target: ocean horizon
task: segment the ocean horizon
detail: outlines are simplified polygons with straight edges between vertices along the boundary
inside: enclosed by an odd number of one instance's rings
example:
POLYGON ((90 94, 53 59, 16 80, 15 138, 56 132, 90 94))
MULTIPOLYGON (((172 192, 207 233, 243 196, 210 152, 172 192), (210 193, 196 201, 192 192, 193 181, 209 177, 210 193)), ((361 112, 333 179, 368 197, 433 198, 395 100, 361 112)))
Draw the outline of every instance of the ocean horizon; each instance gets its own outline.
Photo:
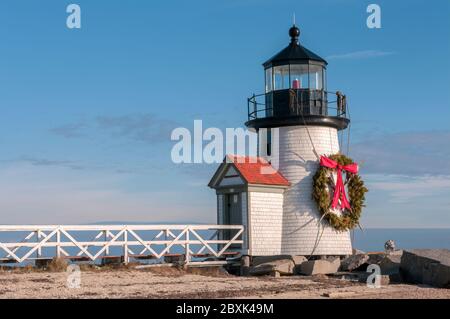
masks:
POLYGON ((366 252, 377 251, 384 251, 384 243, 388 240, 394 240, 397 249, 425 249, 429 248, 442 249, 450 249, 450 228, 368 228, 362 230, 358 229, 352 230, 352 239, 353 247, 366 252))

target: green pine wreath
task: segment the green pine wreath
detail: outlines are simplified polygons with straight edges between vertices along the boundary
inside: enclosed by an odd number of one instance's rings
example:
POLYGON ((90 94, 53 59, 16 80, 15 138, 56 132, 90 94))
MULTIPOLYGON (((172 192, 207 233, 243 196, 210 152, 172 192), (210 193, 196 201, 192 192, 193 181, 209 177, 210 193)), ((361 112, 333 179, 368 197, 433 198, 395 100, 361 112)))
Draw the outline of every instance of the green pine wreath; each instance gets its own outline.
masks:
MULTIPOLYGON (((369 190, 365 187, 364 183, 359 174, 353 174, 348 172, 342 173, 344 182, 347 186, 347 195, 351 206, 351 210, 345 209, 340 216, 337 215, 331 211, 331 201, 330 190, 331 186, 335 186, 331 176, 333 169, 321 166, 320 166, 313 178, 313 193, 312 195, 316 202, 323 219, 327 220, 330 225, 331 226, 338 231, 346 231, 354 228, 359 225, 359 221, 364 204, 365 198, 365 194, 369 190)), ((353 160, 341 154, 334 154, 327 157, 341 165, 348 165, 353 163, 353 160)))

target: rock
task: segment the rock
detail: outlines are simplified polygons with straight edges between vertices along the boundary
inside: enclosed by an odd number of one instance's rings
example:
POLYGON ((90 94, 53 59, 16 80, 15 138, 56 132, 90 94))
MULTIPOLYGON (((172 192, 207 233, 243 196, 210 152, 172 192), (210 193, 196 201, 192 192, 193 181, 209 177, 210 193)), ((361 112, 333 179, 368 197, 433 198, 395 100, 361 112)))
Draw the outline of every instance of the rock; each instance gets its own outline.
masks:
POLYGON ((253 257, 252 264, 252 266, 257 266, 262 264, 271 263, 275 261, 282 260, 292 260, 294 264, 294 268, 293 273, 298 274, 300 270, 300 266, 303 262, 307 261, 307 258, 303 256, 287 255, 275 255, 271 256, 257 256, 253 257))
POLYGON ((261 264, 268 263, 279 260, 291 259, 294 263, 295 265, 299 265, 305 261, 307 261, 307 260, 304 256, 284 255, 274 255, 270 256, 257 256, 253 257, 252 263, 253 267, 261 264))
POLYGON ((301 273, 301 266, 303 263, 308 261, 306 257, 302 256, 293 256, 293 260, 295 265, 294 270, 294 274, 298 274, 297 275, 301 273))
POLYGON ((401 255, 387 255, 380 261, 379 265, 381 269, 381 274, 386 275, 398 274, 400 271, 401 255))
POLYGON ((388 253, 395 251, 396 246, 394 241, 392 240, 388 240, 384 245, 385 251, 388 253))
POLYGON ((416 250, 404 251, 404 252, 401 258, 400 271, 403 279, 408 282, 415 283, 420 283, 442 288, 450 288, 450 250, 446 249, 418 249, 416 250))
POLYGON ((403 252, 403 250, 396 250, 394 251, 389 253, 388 255, 402 256, 403 252))
POLYGON ((306 257, 302 256, 292 256, 292 260, 294 261, 295 266, 299 266, 303 263, 309 260, 306 257))
POLYGON ((369 255, 365 254, 359 254, 357 255, 353 255, 346 258, 341 262, 341 270, 346 271, 351 271, 357 269, 363 265, 366 264, 369 259, 369 255))
POLYGON ((375 264, 380 264, 381 261, 386 257, 386 253, 382 252, 376 252, 374 253, 370 253, 368 254, 369 258, 366 263, 368 264, 366 265, 375 264))
POLYGON ((305 275, 329 274, 333 274, 337 272, 340 266, 340 260, 337 258, 333 260, 313 260, 307 261, 301 264, 299 273, 305 275))
POLYGON ((353 248, 352 251, 352 255, 358 255, 365 254, 365 252, 355 248, 353 248))
POLYGON ((278 276, 276 273, 283 275, 291 275, 294 273, 294 269, 295 265, 292 259, 281 259, 279 260, 275 260, 263 263, 261 263, 250 268, 249 273, 251 275, 273 275, 278 276))
POLYGON ((375 264, 380 265, 383 274, 389 274, 398 273, 399 266, 401 254, 396 253, 388 254, 381 252, 374 252, 372 253, 353 255, 346 258, 342 261, 341 266, 341 271, 366 271, 368 265, 375 264), (385 269, 385 272, 382 270, 385 269))

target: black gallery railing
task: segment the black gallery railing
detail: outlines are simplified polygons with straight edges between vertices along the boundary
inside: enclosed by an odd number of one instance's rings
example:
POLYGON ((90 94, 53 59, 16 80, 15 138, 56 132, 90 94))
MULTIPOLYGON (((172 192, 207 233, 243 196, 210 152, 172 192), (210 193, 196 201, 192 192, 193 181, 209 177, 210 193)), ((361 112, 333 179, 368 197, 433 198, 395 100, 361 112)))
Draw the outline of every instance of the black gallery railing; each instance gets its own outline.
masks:
POLYGON ((261 118, 272 117, 296 116, 303 115, 314 115, 333 116, 347 118, 347 103, 345 95, 339 92, 330 92, 322 90, 300 89, 287 89, 285 90, 278 90, 256 95, 255 94, 248 98, 248 119, 253 120, 261 118), (327 99, 331 96, 331 100, 327 99))

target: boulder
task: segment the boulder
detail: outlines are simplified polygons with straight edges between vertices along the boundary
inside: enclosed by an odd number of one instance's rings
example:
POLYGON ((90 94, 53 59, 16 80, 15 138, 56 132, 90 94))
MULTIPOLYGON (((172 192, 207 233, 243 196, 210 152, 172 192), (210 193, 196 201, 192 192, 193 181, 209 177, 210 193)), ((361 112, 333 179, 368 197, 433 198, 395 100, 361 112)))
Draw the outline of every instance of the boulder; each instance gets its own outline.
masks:
POLYGON ((352 271, 358 268, 367 263, 369 259, 369 255, 365 254, 360 254, 356 255, 352 255, 342 260, 341 265, 341 270, 346 271, 352 271))
POLYGON ((257 256, 253 257, 252 263, 253 267, 258 265, 268 263, 279 260, 291 259, 294 263, 295 265, 299 265, 305 261, 307 261, 307 260, 304 256, 284 255, 274 255, 270 256, 257 256))
POLYGON ((294 268, 293 273, 298 274, 300 270, 300 266, 303 262, 307 261, 307 258, 303 256, 289 255, 273 255, 271 256, 257 256, 253 257, 252 262, 252 266, 258 266, 262 264, 265 264, 274 262, 280 260, 287 260, 291 259, 294 264, 294 268))
POLYGON ((299 273, 303 275, 308 275, 329 274, 333 274, 337 272, 338 272, 340 266, 340 262, 339 258, 337 258, 333 260, 327 259, 329 260, 313 260, 307 261, 301 264, 300 268, 299 273))
POLYGON ((385 258, 387 254, 383 252, 376 252, 372 253, 368 253, 369 258, 366 263, 368 265, 373 264, 377 264, 379 265, 381 261, 385 258))
POLYGON ((365 254, 365 252, 355 248, 353 248, 352 251, 352 255, 358 255, 365 254))
POLYGON ((400 271, 403 279, 408 282, 415 283, 420 283, 443 288, 450 288, 450 250, 446 249, 418 249, 414 250, 406 251, 405 250, 401 258, 400 271))
POLYGON ((387 255, 380 261, 379 265, 381 269, 381 274, 386 275, 398 274, 400 270, 401 256, 402 255, 387 255))
POLYGON ((295 265, 294 270, 294 274, 300 274, 301 272, 301 266, 303 263, 308 261, 309 260, 305 257, 303 256, 293 256, 293 260, 295 265))
POLYGON ((395 251, 396 246, 394 240, 389 240, 384 244, 385 252, 389 253, 395 251))
POLYGON ((292 256, 292 260, 294 261, 295 266, 299 266, 303 263, 309 260, 306 257, 302 256, 292 256))
POLYGON ((392 256, 393 255, 398 256, 396 255, 401 256, 403 254, 403 250, 396 250, 395 251, 388 253, 390 254, 387 254, 392 256))
POLYGON ((293 259, 278 259, 280 260, 275 260, 262 263, 252 266, 249 271, 250 275, 287 275, 291 275, 294 273, 294 269, 295 265, 293 259))

